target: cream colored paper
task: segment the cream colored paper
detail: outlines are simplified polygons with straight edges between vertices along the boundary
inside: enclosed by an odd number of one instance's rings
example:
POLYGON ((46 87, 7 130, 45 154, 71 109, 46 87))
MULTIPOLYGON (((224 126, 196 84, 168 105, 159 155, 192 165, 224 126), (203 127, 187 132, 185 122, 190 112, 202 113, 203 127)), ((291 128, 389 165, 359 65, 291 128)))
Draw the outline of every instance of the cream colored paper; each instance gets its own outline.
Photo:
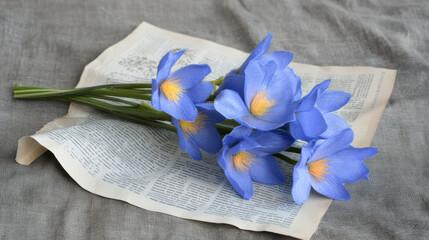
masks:
MULTIPOLYGON (((301 206, 295 205, 290 195, 292 167, 282 162, 280 164, 288 179, 287 184, 270 186, 255 183, 255 195, 250 201, 243 200, 233 190, 216 161, 216 156, 205 154, 202 162, 193 161, 178 146, 178 138, 174 133, 164 130, 151 128, 115 118, 72 103, 67 115, 48 124, 33 136, 21 138, 18 143, 17 162, 26 166, 47 150, 52 152, 64 168, 77 183, 88 191, 106 197, 125 201, 142 208, 184 218, 216 223, 227 223, 243 229, 257 231, 268 231, 304 239, 308 239, 316 230, 321 218, 328 208, 331 200, 313 192, 306 203, 301 206)), ((205 40, 191 37, 157 28, 147 23, 143 23, 125 39, 109 48, 85 68, 77 87, 114 83, 148 82, 155 76, 158 62, 165 53, 174 49, 188 49, 174 68, 194 63, 208 63, 213 70, 206 80, 213 80, 239 66, 249 54, 205 40)), ((369 146, 393 87, 396 71, 392 70, 368 67, 322 67, 296 63, 290 64, 303 81, 303 90, 306 94, 314 85, 328 79, 332 79, 330 90, 343 90, 352 93, 352 100, 338 113, 346 118, 355 132, 354 146, 359 147, 369 146)))

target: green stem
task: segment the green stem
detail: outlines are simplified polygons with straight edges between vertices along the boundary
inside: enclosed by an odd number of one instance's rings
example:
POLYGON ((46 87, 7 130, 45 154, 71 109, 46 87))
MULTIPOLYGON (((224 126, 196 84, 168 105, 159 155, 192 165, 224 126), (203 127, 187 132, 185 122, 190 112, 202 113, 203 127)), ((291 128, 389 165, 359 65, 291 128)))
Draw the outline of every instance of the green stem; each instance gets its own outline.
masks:
POLYGON ((217 86, 219 86, 223 83, 224 79, 225 76, 222 76, 217 79, 209 82, 217 86))
POLYGON ((273 156, 274 156, 281 159, 282 160, 290 164, 294 165, 298 162, 282 154, 278 153, 277 154, 273 154, 273 156))
POLYGON ((89 94, 100 95, 104 95, 122 97, 130 98, 147 100, 150 101, 151 99, 151 90, 144 90, 124 89, 94 89, 96 90, 91 90, 88 92, 89 94))
POLYGON ((112 97, 107 96, 91 95, 86 95, 84 96, 97 99, 101 99, 109 101, 122 103, 135 107, 139 107, 140 105, 140 104, 133 102, 124 100, 124 99, 112 97))
POLYGON ((301 148, 294 147, 290 147, 285 151, 290 152, 291 152, 299 154, 301 153, 301 148))
MULTIPOLYGON (((131 89, 131 91, 141 91, 142 94, 149 94, 152 92, 149 90, 145 90, 144 88, 151 88, 151 84, 108 84, 106 85, 102 85, 90 87, 71 89, 63 90, 34 87, 16 85, 13 87, 14 93, 14 98, 39 98, 56 97, 73 95, 82 94, 93 90, 102 89, 109 90, 113 89, 120 90, 131 89), (143 88, 144 89, 138 90, 139 88, 143 88)), ((135 92, 131 92, 134 94, 135 92)))

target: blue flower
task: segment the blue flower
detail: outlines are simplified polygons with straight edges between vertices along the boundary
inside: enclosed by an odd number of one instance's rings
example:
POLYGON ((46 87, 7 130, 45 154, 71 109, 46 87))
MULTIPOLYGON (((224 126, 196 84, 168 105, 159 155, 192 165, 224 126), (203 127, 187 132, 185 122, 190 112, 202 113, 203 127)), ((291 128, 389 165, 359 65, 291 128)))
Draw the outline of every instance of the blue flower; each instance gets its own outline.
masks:
POLYGON ((363 160, 374 155, 379 151, 375 148, 355 148, 350 145, 353 139, 353 130, 347 129, 325 140, 312 141, 302 148, 300 161, 295 165, 293 173, 293 178, 292 195, 294 200, 297 204, 301 204, 305 202, 309 195, 311 187, 316 191, 321 194, 334 199, 344 200, 351 199, 350 195, 344 186, 344 183, 348 183, 355 182, 361 179, 368 180, 367 175, 370 171, 365 165, 363 160))
POLYGON ((194 121, 189 121, 179 120, 172 118, 173 123, 177 129, 179 140, 179 144, 182 150, 186 151, 194 160, 201 160, 202 156, 199 147, 207 152, 214 154, 220 150, 222 146, 221 138, 214 124, 223 121, 225 118, 216 111, 212 103, 201 103, 196 105, 198 111, 198 115, 194 121))
POLYGON ((288 148, 294 141, 291 136, 278 130, 270 132, 254 131, 244 126, 235 127, 232 132, 223 138, 224 147, 222 152, 218 157, 218 162, 224 171, 227 178, 237 193, 248 201, 253 195, 253 184, 252 180, 264 184, 279 184, 284 183, 285 177, 282 171, 278 165, 275 159, 271 154, 280 152, 288 148))
POLYGON ((183 54, 185 50, 176 53, 168 52, 161 60, 158 67, 157 77, 152 80, 152 95, 151 102, 153 107, 158 110, 166 112, 175 118, 187 121, 194 121, 198 114, 197 110, 194 103, 204 102, 210 95, 213 88, 212 84, 208 82, 201 82, 211 71, 209 66, 207 64, 199 65, 188 65, 172 73, 170 73, 172 67, 183 54))
POLYGON ((243 97, 238 93, 232 90, 227 89, 222 91, 216 98, 214 102, 216 109, 228 119, 233 119, 242 124, 249 127, 265 131, 273 130, 282 126, 286 123, 294 120, 295 116, 296 102, 301 98, 301 80, 295 74, 291 68, 287 67, 280 68, 278 64, 274 61, 252 60, 246 68, 245 73, 244 95, 243 97))
POLYGON ((326 80, 313 88, 309 94, 304 97, 299 101, 299 105, 296 111, 296 120, 289 123, 289 128, 291 133, 294 138, 309 141, 319 138, 327 138, 345 129, 349 128, 349 126, 345 120, 332 112, 338 110, 348 102, 351 96, 350 94, 342 91, 326 91, 330 84, 330 80, 326 80))
POLYGON ((268 63, 269 61, 273 61, 277 64, 280 69, 285 68, 292 60, 294 55, 292 53, 284 51, 275 51, 268 54, 264 55, 268 50, 270 46, 271 40, 273 36, 270 32, 257 46, 252 52, 241 66, 237 69, 232 70, 231 72, 226 75, 221 86, 218 88, 217 94, 226 89, 229 89, 235 91, 244 99, 244 83, 245 79, 244 77, 246 68, 252 60, 260 60, 264 63, 268 63))

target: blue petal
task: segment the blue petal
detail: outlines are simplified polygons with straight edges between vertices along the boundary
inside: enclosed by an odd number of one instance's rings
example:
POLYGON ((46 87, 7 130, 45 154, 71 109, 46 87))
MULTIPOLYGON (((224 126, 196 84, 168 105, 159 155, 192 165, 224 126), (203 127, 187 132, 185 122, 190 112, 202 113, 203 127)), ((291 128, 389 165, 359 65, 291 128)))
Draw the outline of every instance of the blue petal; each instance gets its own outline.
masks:
POLYGON ((274 100, 278 103, 284 102, 289 103, 299 100, 302 94, 301 89, 301 80, 294 72, 291 68, 288 67, 284 69, 276 71, 274 76, 271 81, 269 81, 265 89, 269 95, 268 95, 270 99, 274 100))
POLYGON ((367 179, 367 174, 369 173, 369 169, 365 165, 363 162, 364 159, 370 157, 374 155, 379 151, 375 148, 349 148, 333 154, 329 157, 329 161, 330 171, 342 181, 348 183, 357 181, 361 179, 367 179))
POLYGON ((252 130, 252 129, 245 126, 237 126, 228 134, 223 138, 223 142, 225 146, 225 147, 229 147, 230 145, 234 144, 238 141, 244 140, 245 139, 251 134, 252 130))
POLYGON ((344 106, 350 100, 351 96, 350 94, 342 91, 327 91, 322 94, 321 94, 317 100, 317 105, 321 112, 323 113, 332 112, 337 110, 344 106))
POLYGON ((238 93, 243 100, 244 98, 244 83, 245 79, 243 75, 239 75, 231 74, 230 73, 226 75, 223 82, 217 91, 217 94, 220 94, 220 92, 226 89, 229 89, 234 91, 238 93))
POLYGON ((276 104, 269 109, 268 113, 263 116, 257 117, 260 119, 271 122, 282 122, 283 124, 289 121, 293 120, 293 112, 296 109, 291 109, 286 106, 294 101, 299 99, 301 95, 300 87, 301 83, 300 79, 294 74, 292 69, 286 68, 282 70, 278 70, 276 64, 272 61, 263 66, 259 61, 252 61, 246 70, 245 81, 245 95, 246 105, 250 108, 252 102, 257 93, 264 90, 269 101, 274 101, 276 104))
POLYGON ((305 136, 301 126, 299 122, 295 120, 296 121, 291 122, 287 125, 291 134, 295 139, 299 139, 305 141, 309 140, 308 139, 306 140, 307 137, 305 136))
POLYGON ((180 84, 181 84, 183 88, 188 89, 193 87, 204 79, 211 71, 209 65, 205 64, 192 64, 179 69, 173 73, 169 76, 169 79, 176 79, 174 78, 180 79, 180 84))
POLYGON ((274 51, 259 58, 258 61, 264 62, 262 63, 265 64, 271 61, 273 61, 277 64, 279 69, 284 69, 292 60, 294 56, 294 54, 290 52, 282 51, 274 51))
POLYGON ((176 53, 170 52, 172 51, 169 52, 165 55, 163 57, 159 63, 157 72, 156 83, 159 84, 160 82, 161 81, 167 78, 168 78, 169 75, 172 67, 177 61, 185 52, 187 50, 183 50, 176 53))
POLYGON ((260 145, 257 141, 252 138, 247 138, 243 140, 242 140, 235 145, 231 148, 230 149, 230 153, 233 154, 233 155, 243 151, 248 151, 258 147, 260 147, 260 145))
POLYGON ((325 175, 323 180, 318 180, 312 177, 310 177, 311 184, 314 189, 319 193, 333 199, 343 200, 347 200, 351 198, 350 194, 348 192, 341 181, 334 175, 330 174, 326 174, 328 175, 325 175))
POLYGON ((267 113, 262 116, 256 117, 258 119, 263 120, 269 122, 278 123, 282 125, 295 120, 295 113, 297 105, 297 103, 296 102, 292 103, 285 102, 281 101, 283 102, 279 102, 270 108, 267 112, 267 113))
POLYGON ((298 112, 303 111, 307 111, 311 109, 315 106, 317 99, 318 96, 317 91, 313 91, 314 89, 313 90, 299 101, 299 106, 297 109, 298 112))
POLYGON ((207 152, 210 153, 214 154, 218 152, 222 147, 222 140, 216 128, 212 125, 207 124, 209 125, 204 125, 197 133, 191 136, 190 136, 197 145, 207 152))
POLYGON ((245 199, 248 200, 253 196, 253 183, 249 174, 240 172, 235 170, 231 163, 232 159, 232 155, 230 154, 223 154, 218 156, 218 161, 220 166, 225 166, 224 171, 227 178, 237 193, 245 199))
POLYGON ((269 33, 256 47, 242 65, 239 70, 239 74, 243 74, 245 69, 247 68, 247 66, 252 60, 261 56, 267 52, 270 46, 271 40, 273 35, 271 34, 273 33, 269 33))
POLYGON ((282 131, 276 130, 277 131, 268 132, 256 131, 252 132, 251 137, 259 143, 260 147, 256 148, 251 153, 258 155, 264 155, 278 153, 288 148, 293 144, 294 140, 290 135, 282 131))
POLYGON ((311 141, 306 145, 302 148, 301 153, 300 160, 297 164, 296 166, 304 166, 311 157, 313 153, 315 148, 317 145, 317 141, 313 140, 314 141, 311 141))
POLYGON ((301 82, 299 78, 293 72, 290 68, 279 70, 277 69, 277 65, 272 61, 262 66, 259 61, 253 61, 246 70, 245 81, 245 96, 246 104, 249 109, 254 98, 259 91, 264 91, 269 101, 274 101, 275 105, 271 107, 267 113, 263 116, 257 117, 266 121, 275 122, 279 122, 283 121, 285 123, 293 118, 293 113, 296 107, 295 105, 288 105, 300 98, 301 94, 300 86, 301 82))
POLYGON ((160 103, 162 110, 163 111, 180 120, 189 121, 194 121, 196 118, 198 114, 197 110, 194 104, 190 98, 185 94, 181 96, 179 100, 178 99, 177 104, 174 102, 169 100, 162 94, 161 93, 160 99, 160 103))
POLYGON ((256 161, 253 162, 249 171, 251 178, 255 181, 264 184, 281 184, 285 182, 286 178, 274 157, 270 155, 264 156, 258 156, 256 161))
MULTIPOLYGON (((268 63, 270 64, 263 65, 258 61, 254 61, 246 68, 245 75, 244 90, 245 102, 248 107, 250 106, 251 102, 257 93, 266 86, 268 81, 272 79, 267 80, 267 71, 275 71, 276 64, 273 62, 268 63)), ((272 72, 271 77, 274 76, 272 72)))
POLYGON ((224 90, 217 96, 214 102, 215 109, 228 119, 237 119, 243 117, 243 116, 248 114, 248 110, 243 101, 239 95, 239 94, 231 90, 224 90))
POLYGON ((225 146, 222 151, 223 152, 219 154, 217 158, 218 163, 223 170, 227 169, 227 165, 229 164, 230 158, 233 156, 229 153, 229 149, 228 146, 225 146), (228 163, 227 161, 228 159, 228 163))
POLYGON ((180 125, 178 121, 178 120, 173 117, 172 120, 173 125, 176 127, 179 138, 179 145, 182 150, 186 151, 186 143, 187 141, 181 128, 180 129, 180 125))
POLYGON ((158 85, 155 79, 153 79, 152 82, 152 89, 151 106, 160 111, 162 111, 160 104, 160 94, 158 85))
POLYGON ((323 116, 317 108, 312 108, 312 109, 308 111, 298 112, 296 115, 296 121, 300 123, 298 124, 300 125, 303 132, 306 137, 306 139, 302 139, 306 141, 307 141, 311 139, 315 139, 327 129, 327 125, 325 121, 323 116))
POLYGON ((306 161, 301 161, 294 167, 293 176, 293 183, 291 193, 294 200, 296 204, 302 204, 308 199, 310 192, 311 188, 310 175, 306 166, 302 164, 298 164, 306 161))
POLYGON ((249 113, 241 118, 241 119, 236 118, 235 120, 240 123, 249 127, 264 131, 270 131, 278 128, 284 125, 285 122, 270 122, 259 119, 255 117, 249 113))
POLYGON ((221 122, 225 120, 225 117, 218 112, 214 107, 214 104, 212 103, 197 103, 196 106, 198 110, 203 112, 206 113, 208 118, 206 120, 208 123, 213 124, 221 122))
POLYGON ((269 100, 274 101, 278 104, 287 104, 297 100, 301 97, 301 81, 299 77, 295 75, 291 68, 279 69, 277 65, 274 61, 269 62, 265 65, 263 65, 258 61, 252 61, 246 70, 245 81, 245 93, 246 105, 249 107, 256 94, 262 90, 266 92, 269 100))
POLYGON ((329 138, 329 137, 338 133, 341 131, 346 129, 350 127, 349 126, 347 122, 341 117, 337 115, 334 113, 326 113, 328 114, 324 114, 324 118, 327 124, 327 128, 326 131, 321 134, 320 137, 325 138, 329 138))
POLYGON ((190 141, 187 140, 181 128, 180 129, 180 124, 179 124, 177 119, 173 118, 172 117, 172 122, 174 125, 176 127, 179 138, 179 144, 180 148, 186 152, 195 160, 201 160, 202 158, 201 152, 200 151, 198 147, 194 142, 190 141))
POLYGON ((331 79, 328 79, 317 85, 312 89, 312 91, 316 91, 319 96, 323 93, 328 89, 331 82, 331 79))
POLYGON ((333 154, 341 150, 346 149, 350 145, 353 140, 354 134, 352 130, 350 129, 346 129, 335 135, 329 138, 321 144, 319 146, 315 151, 313 155, 310 159, 309 162, 310 162, 322 159, 328 157, 333 154))
POLYGON ((316 104, 318 97, 329 87, 331 80, 329 79, 315 86, 305 97, 300 100, 300 104, 298 110, 299 111, 307 111, 314 107, 316 104))
POLYGON ((194 103, 198 103, 203 102, 210 96, 213 89, 213 85, 209 82, 200 82, 202 83, 198 84, 191 88, 187 90, 187 93, 188 95, 194 103))
POLYGON ((187 141, 186 149, 185 151, 190 155, 192 159, 199 161, 202 160, 202 156, 201 152, 199 148, 196 144, 189 141, 188 143, 187 141))

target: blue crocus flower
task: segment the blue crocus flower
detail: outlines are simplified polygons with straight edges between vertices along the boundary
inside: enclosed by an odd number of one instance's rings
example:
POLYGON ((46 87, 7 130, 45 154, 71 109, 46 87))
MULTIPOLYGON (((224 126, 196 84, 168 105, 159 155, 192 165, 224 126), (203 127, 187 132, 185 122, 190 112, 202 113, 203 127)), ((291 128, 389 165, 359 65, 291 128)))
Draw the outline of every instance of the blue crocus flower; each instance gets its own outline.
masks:
POLYGON ((295 116, 296 102, 301 98, 301 80, 289 67, 279 68, 278 64, 274 61, 254 60, 250 62, 245 71, 245 77, 244 94, 243 98, 239 93, 228 89, 222 91, 216 98, 214 102, 216 109, 228 119, 233 119, 242 124, 249 127, 265 131, 273 130, 282 126, 286 123, 294 120, 295 116))
POLYGON ((217 94, 226 89, 229 89, 235 91, 244 99, 244 80, 245 71, 247 67, 252 60, 260 60, 266 63, 270 61, 274 61, 281 69, 286 67, 292 60, 294 55, 290 52, 282 51, 276 51, 266 54, 266 53, 270 47, 271 41, 273 36, 270 32, 256 47, 251 53, 248 57, 238 69, 233 70, 225 76, 223 82, 217 91, 217 94))
POLYGON ((221 137, 214 124, 223 121, 225 118, 215 110, 212 103, 201 103, 196 105, 198 111, 198 115, 194 121, 177 120, 175 117, 171 119, 177 130, 179 138, 179 146, 191 156, 195 160, 201 160, 202 158, 200 148, 209 153, 216 154, 222 147, 221 137))
POLYGON ((341 91, 326 91, 330 84, 331 80, 326 80, 313 88, 309 94, 302 98, 299 102, 298 108, 296 110, 296 120, 289 123, 289 128, 291 133, 294 138, 309 141, 319 138, 327 138, 345 129, 350 127, 344 119, 332 112, 338 110, 350 100, 351 94, 341 91))
POLYGON ((265 184, 279 184, 284 183, 285 177, 275 159, 271 154, 280 152, 290 147, 294 140, 290 135, 278 130, 269 132, 255 131, 244 126, 235 127, 232 132, 223 138, 224 147, 222 152, 218 157, 218 162, 224 171, 227 178, 237 193, 248 201, 253 195, 253 181, 265 184))
POLYGON ((295 165, 293 173, 293 178, 292 195, 294 200, 297 204, 301 204, 305 202, 309 195, 311 187, 316 191, 321 194, 334 199, 344 200, 351 199, 350 195, 344 186, 344 183, 349 183, 358 181, 362 179, 368 180, 367 175, 370 171, 365 165, 363 160, 374 155, 379 151, 375 148, 355 148, 350 145, 353 139, 353 130, 347 129, 325 140, 312 141, 302 148, 300 161, 295 165))
POLYGON ((197 65, 189 65, 179 69, 171 74, 170 72, 172 67, 183 54, 185 50, 176 53, 168 52, 161 60, 158 67, 157 77, 152 80, 152 95, 151 102, 153 107, 159 111, 163 111, 169 114, 174 118, 186 121, 194 121, 198 114, 197 110, 194 103, 204 102, 210 95, 213 88, 212 84, 208 82, 201 82, 211 71, 209 66, 207 64, 197 65))

